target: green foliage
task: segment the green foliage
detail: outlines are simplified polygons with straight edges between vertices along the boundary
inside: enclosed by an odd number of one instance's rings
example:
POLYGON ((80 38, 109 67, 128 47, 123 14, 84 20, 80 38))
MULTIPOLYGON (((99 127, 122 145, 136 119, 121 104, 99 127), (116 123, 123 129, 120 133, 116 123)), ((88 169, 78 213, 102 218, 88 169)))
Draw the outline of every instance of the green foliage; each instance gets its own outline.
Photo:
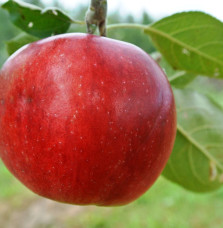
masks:
POLYGON ((197 76, 198 75, 194 74, 184 71, 174 70, 172 66, 157 52, 155 52, 150 55, 159 63, 159 65, 162 67, 166 74, 171 85, 172 86, 176 88, 183 88, 185 87, 193 81, 197 76))
POLYGON ((197 76, 191 73, 190 73, 183 71, 179 71, 181 72, 177 72, 170 77, 169 78, 170 84, 176 88, 183 88, 193 81, 197 76))
POLYGON ((178 118, 177 135, 174 149, 163 174, 169 179, 180 184, 185 187, 193 191, 203 192, 213 190, 220 187, 223 183, 223 159, 222 155, 223 141, 223 122, 222 124, 223 116, 223 109, 214 103, 205 96, 190 90, 174 90, 175 99, 176 101, 178 118))
POLYGON ((71 18, 61 11, 55 8, 50 8, 42 9, 34 5, 29 4, 14 0, 10 0, 1 6, 9 12, 11 21, 17 26, 29 34, 35 36, 42 38, 57 34, 65 33, 69 28, 72 22, 71 18))
POLYGON ((207 96, 214 102, 221 106, 223 109, 223 80, 219 79, 210 78, 198 76, 195 80, 190 83, 187 87, 198 92, 203 94, 207 96))
POLYGON ((145 32, 150 35, 155 45, 174 69, 184 70, 192 73, 206 75, 210 77, 223 78, 223 39, 222 41, 223 33, 223 23, 211 16, 201 12, 187 12, 183 13, 179 13, 163 19, 153 24, 146 29, 145 32))
POLYGON ((13 54, 14 52, 23 46, 27 44, 38 40, 36 37, 29 35, 25 33, 22 33, 12 39, 6 42, 7 46, 7 51, 9 55, 13 54))
POLYGON ((18 34, 18 30, 14 28, 12 24, 10 22, 7 17, 7 12, 0 8, 0 67, 7 57, 7 53, 5 48, 4 47, 4 42, 14 37, 18 34))
MULTIPOLYGON (((56 34, 68 32, 86 32, 86 28, 79 26, 83 23, 80 21, 73 20, 61 11, 54 7, 50 8, 42 9, 33 5, 13 0, 8 0, 2 7, 8 10, 12 22, 18 27, 24 31, 32 36, 35 36, 41 38, 49 36, 56 34), (57 29, 62 29, 60 31, 57 29), (25 14, 25 18, 23 17, 25 14), (69 24, 69 26, 65 26, 69 24)), ((135 44, 150 53, 156 50, 155 49, 151 41, 144 35, 143 31, 139 33, 137 29, 124 30, 122 29, 120 30, 114 30, 109 33, 109 37, 120 40, 135 44)), ((153 21, 145 11, 140 20, 135 20, 134 16, 128 15, 125 17, 121 17, 119 13, 114 13, 108 16, 108 23, 122 22, 150 24, 153 21)), ((16 44, 17 38, 13 40, 13 47, 8 47, 9 53, 10 56, 15 50, 16 52, 16 47, 20 48, 23 43, 23 45, 27 44, 32 41, 32 37, 26 36, 28 37, 18 37, 18 44, 16 44)), ((81 18, 83 21, 85 16, 87 7, 83 6, 78 8, 78 10, 71 11, 70 13, 76 15, 77 18, 81 18)))
POLYGON ((163 173, 164 176, 173 181, 190 190, 198 192, 207 192, 219 188, 223 183, 223 162, 222 158, 223 138, 223 127, 222 123, 223 117, 223 109, 218 98, 218 94, 215 90, 217 84, 221 85, 221 90, 223 84, 216 79, 212 79, 212 85, 216 85, 210 90, 210 82, 205 78, 206 82, 202 87, 198 80, 193 81, 197 76, 201 74, 212 77, 223 78, 223 54, 222 56, 223 46, 222 38, 223 36, 223 24, 214 18, 201 12, 190 12, 177 14, 163 19, 151 25, 145 32, 149 34, 157 47, 166 59, 156 54, 153 58, 158 59, 160 64, 164 69, 172 86, 177 88, 181 88, 181 90, 174 89, 174 93, 177 107, 178 124, 177 129, 177 135, 173 152, 163 173), (183 89, 190 86, 193 90, 183 89), (204 94, 200 94, 194 91, 198 91, 204 94))

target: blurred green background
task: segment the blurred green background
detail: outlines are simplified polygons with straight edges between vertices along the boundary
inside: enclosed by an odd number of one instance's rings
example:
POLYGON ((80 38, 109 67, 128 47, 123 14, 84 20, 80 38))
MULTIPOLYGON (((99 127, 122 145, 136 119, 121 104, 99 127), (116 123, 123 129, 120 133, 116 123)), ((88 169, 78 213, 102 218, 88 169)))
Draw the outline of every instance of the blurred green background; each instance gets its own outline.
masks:
MULTIPOLYGON (((83 207, 63 204, 51 201, 35 195, 23 186, 11 175, 0 161, 0 228, 103 228, 169 228, 218 228, 223 227, 223 218, 222 214, 223 208, 223 189, 207 194, 197 194, 189 192, 178 186, 160 177, 151 189, 138 200, 126 206, 109 208, 89 206, 83 207)), ((123 40, 133 43, 139 46, 149 53, 152 53, 155 49, 148 38, 143 33, 133 29, 118 29, 110 32, 108 36, 116 39, 123 40)), ((10 23, 7 13, 0 8, 0 67, 7 58, 7 53, 5 43, 21 31, 10 23)), ((193 89, 199 85, 200 92, 209 94, 216 101, 223 106, 223 86, 222 81, 214 81, 203 77, 199 77, 188 86, 193 89)), ((119 13, 113 12, 108 19, 109 24, 113 23, 124 22, 150 24, 153 20, 145 11, 140 18, 135 18, 131 15, 120 15, 119 13)), ((74 18, 83 20, 87 7, 82 5, 78 9, 67 12, 74 18)), ((85 32, 85 26, 82 27, 73 25, 70 30, 72 32, 85 32)), ((26 1, 41 6, 47 6, 38 0, 26 1)), ((57 1, 53 5, 63 8, 57 1)))
POLYGON ((223 227, 223 219, 222 215, 223 207, 223 189, 213 193, 205 194, 197 194, 189 192, 161 177, 158 180, 149 191, 136 201, 126 206, 109 208, 104 207, 86 206, 83 207, 63 204, 51 201, 35 195, 20 184, 6 169, 1 163, 0 166, 0 223, 2 228, 94 228, 219 228, 223 227))

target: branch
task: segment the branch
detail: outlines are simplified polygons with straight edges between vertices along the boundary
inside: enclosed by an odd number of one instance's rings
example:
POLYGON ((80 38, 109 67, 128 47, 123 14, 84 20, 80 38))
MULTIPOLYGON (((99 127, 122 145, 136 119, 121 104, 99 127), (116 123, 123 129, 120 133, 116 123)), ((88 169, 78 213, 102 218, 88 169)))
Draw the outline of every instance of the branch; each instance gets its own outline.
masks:
POLYGON ((106 36, 106 26, 107 8, 107 0, 91 0, 91 3, 89 8, 86 14, 86 16, 87 32, 90 34, 94 34, 94 33, 96 30, 98 26, 100 33, 101 36, 106 36))

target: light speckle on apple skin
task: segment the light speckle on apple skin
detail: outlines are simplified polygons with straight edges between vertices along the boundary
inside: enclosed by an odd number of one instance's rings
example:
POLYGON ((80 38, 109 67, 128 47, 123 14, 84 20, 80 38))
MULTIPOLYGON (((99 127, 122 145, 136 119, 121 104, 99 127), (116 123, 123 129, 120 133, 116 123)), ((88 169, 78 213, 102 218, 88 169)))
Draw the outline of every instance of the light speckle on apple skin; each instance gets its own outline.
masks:
POLYGON ((33 43, 15 53, 5 64, 0 73, 0 156, 10 171, 23 183, 33 191, 48 198, 63 202, 75 204, 116 205, 127 204, 140 196, 151 186, 160 174, 166 163, 172 149, 176 130, 176 117, 174 101, 171 89, 163 72, 159 67, 145 52, 131 44, 86 34, 67 34, 49 38, 33 43))

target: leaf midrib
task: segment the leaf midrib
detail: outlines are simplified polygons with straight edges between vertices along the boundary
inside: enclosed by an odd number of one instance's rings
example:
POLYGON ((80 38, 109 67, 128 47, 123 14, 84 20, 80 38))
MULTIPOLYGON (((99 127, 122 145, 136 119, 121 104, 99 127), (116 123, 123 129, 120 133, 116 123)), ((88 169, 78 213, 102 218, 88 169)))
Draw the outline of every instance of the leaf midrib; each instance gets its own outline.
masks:
POLYGON ((199 55, 212 61, 221 65, 222 66, 223 66, 223 62, 222 62, 215 58, 205 53, 198 50, 199 49, 194 48, 183 42, 179 40, 178 40, 171 36, 166 33, 165 33, 150 26, 146 28, 145 31, 148 31, 150 33, 156 34, 160 36, 164 37, 173 42, 183 47, 184 48, 185 48, 189 51, 193 52, 199 55))

